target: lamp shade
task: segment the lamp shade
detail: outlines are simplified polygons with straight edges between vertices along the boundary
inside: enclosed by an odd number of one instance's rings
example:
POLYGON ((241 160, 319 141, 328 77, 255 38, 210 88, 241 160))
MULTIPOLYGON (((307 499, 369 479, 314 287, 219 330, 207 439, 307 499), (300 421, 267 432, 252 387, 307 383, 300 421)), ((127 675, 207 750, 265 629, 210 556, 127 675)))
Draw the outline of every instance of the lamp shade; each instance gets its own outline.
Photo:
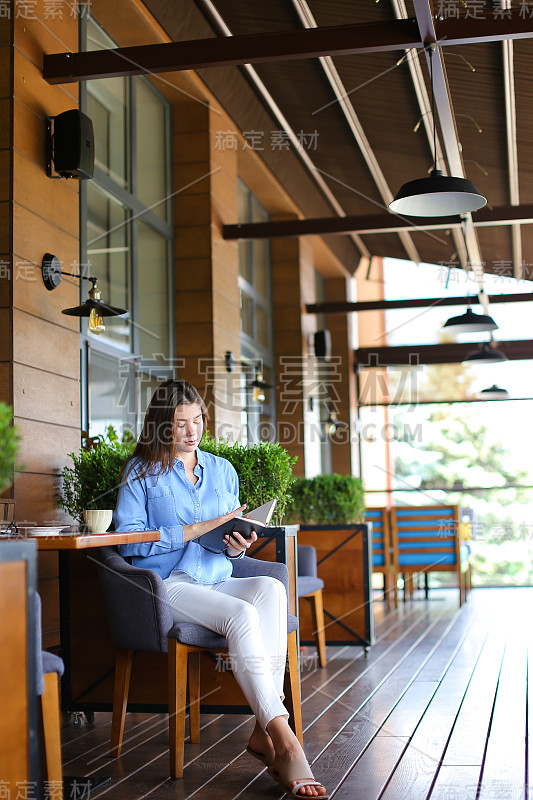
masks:
POLYGON ((492 400, 507 399, 509 396, 509 392, 505 389, 499 387, 494 384, 492 386, 482 390, 478 395, 478 398, 482 400, 492 400))
POLYGON ((401 187, 393 201, 388 205, 391 211, 401 215, 427 217, 438 217, 452 215, 459 215, 478 210, 486 205, 487 200, 479 192, 470 180, 451 176, 444 176, 441 170, 433 169, 428 177, 407 182, 401 187))
POLYGON ((491 331, 499 328, 495 322, 492 317, 482 314, 475 314, 469 307, 464 314, 452 317, 443 325, 443 330, 450 333, 476 332, 491 331))
POLYGON ((482 364, 486 364, 507 361, 507 356, 502 352, 496 349, 491 348, 488 342, 485 342, 481 347, 468 353, 464 361, 469 363, 482 364))
POLYGON ((84 303, 78 306, 65 309, 61 311, 62 314, 80 317, 89 317, 92 310, 96 311, 101 317, 110 316, 123 316, 128 317, 129 315, 128 310, 108 305, 97 300, 87 299, 84 303))

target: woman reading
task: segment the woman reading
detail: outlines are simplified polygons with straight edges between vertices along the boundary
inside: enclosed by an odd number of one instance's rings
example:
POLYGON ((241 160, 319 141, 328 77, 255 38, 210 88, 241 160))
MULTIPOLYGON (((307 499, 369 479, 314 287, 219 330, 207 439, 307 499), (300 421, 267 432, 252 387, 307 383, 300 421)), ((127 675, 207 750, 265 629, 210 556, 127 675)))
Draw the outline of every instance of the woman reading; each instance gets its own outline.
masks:
POLYGON ((287 600, 284 586, 279 580, 265 576, 232 578, 232 561, 242 557, 256 537, 255 532, 246 540, 236 531, 224 537, 228 548, 222 553, 211 552, 200 545, 197 538, 245 511, 238 498, 238 478, 234 468, 227 460, 202 451, 199 447, 203 432, 206 410, 199 392, 185 380, 169 380, 157 387, 146 413, 142 432, 133 455, 126 465, 114 515, 115 530, 160 530, 160 541, 119 546, 123 556, 132 557, 132 565, 155 570, 161 577, 167 590, 174 622, 194 622, 226 637, 233 672, 257 720, 246 750, 266 765, 270 775, 294 796, 327 798, 325 788, 314 779, 298 740, 288 724, 288 715, 282 701, 287 642, 287 600))

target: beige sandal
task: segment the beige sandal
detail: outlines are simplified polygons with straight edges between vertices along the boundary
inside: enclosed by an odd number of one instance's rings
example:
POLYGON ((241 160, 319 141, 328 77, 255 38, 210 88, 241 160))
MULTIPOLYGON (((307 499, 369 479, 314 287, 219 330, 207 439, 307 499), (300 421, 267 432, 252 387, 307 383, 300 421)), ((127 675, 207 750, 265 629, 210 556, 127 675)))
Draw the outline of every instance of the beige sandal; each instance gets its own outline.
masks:
MULTIPOLYGON (((312 796, 300 794, 298 790, 305 786, 315 786, 325 788, 320 782, 315 780, 308 763, 305 758, 295 760, 283 765, 278 772, 269 766, 268 771, 272 778, 278 782, 285 790, 288 795, 295 797, 308 798, 312 796), (296 783, 291 789, 287 784, 296 781, 296 783)), ((329 795, 325 794, 320 794, 315 796, 320 800, 328 800, 329 795)))
POLYGON ((274 760, 275 756, 275 752, 273 748, 270 748, 268 754, 261 753, 252 749, 248 744, 246 747, 246 751, 251 755, 262 763, 269 769, 273 767, 274 760))

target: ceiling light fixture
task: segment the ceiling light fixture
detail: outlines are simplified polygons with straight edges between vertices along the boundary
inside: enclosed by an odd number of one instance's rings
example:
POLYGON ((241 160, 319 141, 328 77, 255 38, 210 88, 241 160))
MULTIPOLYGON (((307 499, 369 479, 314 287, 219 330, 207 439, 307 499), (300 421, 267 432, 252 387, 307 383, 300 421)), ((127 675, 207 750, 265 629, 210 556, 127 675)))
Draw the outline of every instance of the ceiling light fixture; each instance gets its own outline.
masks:
POLYGON ((478 393, 478 399, 483 400, 500 400, 509 398, 509 392, 505 389, 501 388, 494 384, 492 386, 487 388, 483 390, 478 393))
POLYGON ((503 352, 491 347, 490 342, 485 342, 481 347, 468 353, 464 361, 465 362, 479 364, 486 364, 502 362, 509 360, 503 352))
POLYGON ((435 102, 433 79, 433 55, 436 48, 436 43, 431 43, 426 48, 429 53, 431 88, 431 96, 433 123, 433 142, 434 164, 429 177, 409 181, 402 186, 394 199, 388 206, 393 213, 409 216, 438 217, 452 215, 459 215, 478 210, 487 204, 487 200, 479 192, 469 179, 450 176, 444 176, 437 166, 436 131, 435 102))
POLYGON ((484 314, 476 314, 468 307, 465 314, 454 316, 448 319, 442 328, 443 331, 455 334, 460 333, 481 332, 497 330, 499 326, 495 322, 492 317, 484 314))
POLYGON ((45 287, 50 291, 56 289, 61 283, 62 275, 92 281, 92 286, 88 293, 88 299, 79 306, 63 309, 61 313, 66 315, 89 318, 89 331, 94 334, 99 334, 105 331, 104 317, 111 316, 128 316, 128 310, 108 305, 108 304, 101 302, 101 294, 98 288, 96 277, 86 276, 63 272, 58 257, 47 252, 42 258, 42 274, 45 287))

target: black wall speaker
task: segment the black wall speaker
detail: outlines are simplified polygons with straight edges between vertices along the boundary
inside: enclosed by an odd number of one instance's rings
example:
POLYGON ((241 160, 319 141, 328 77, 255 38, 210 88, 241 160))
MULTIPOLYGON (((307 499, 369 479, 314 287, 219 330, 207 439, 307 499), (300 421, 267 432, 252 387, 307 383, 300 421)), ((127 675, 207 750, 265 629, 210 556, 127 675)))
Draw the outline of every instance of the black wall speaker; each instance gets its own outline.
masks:
POLYGON ((55 170, 61 177, 68 178, 89 179, 93 177, 94 169, 94 140, 92 120, 78 109, 73 109, 53 117, 52 158, 55 170))
POLYGON ((329 330, 323 329, 324 330, 319 330, 314 333, 314 346, 315 356, 328 361, 331 357, 331 336, 329 330))

